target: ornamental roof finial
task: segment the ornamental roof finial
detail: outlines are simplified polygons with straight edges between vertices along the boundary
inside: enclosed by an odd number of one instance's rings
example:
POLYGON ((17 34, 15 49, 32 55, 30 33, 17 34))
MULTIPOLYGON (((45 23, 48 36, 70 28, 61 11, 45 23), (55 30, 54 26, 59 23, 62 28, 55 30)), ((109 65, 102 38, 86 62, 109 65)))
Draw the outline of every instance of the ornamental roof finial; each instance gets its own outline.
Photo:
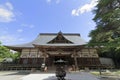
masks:
POLYGON ((61 29, 58 33, 58 34, 62 34, 62 33, 61 29))

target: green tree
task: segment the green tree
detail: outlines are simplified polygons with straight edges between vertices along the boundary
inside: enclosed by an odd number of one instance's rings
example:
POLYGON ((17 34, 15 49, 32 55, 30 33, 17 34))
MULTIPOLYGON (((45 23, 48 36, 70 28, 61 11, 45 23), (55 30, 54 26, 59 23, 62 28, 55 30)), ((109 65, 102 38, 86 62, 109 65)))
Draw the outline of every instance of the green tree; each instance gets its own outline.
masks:
POLYGON ((0 44, 0 58, 3 58, 10 57, 10 53, 9 49, 8 49, 0 44))
POLYGON ((20 55, 20 53, 16 52, 17 53, 12 53, 9 49, 1 44, 1 41, 0 44, 0 61, 1 61, 5 58, 12 58, 14 60, 18 59, 20 55))
POLYGON ((113 59, 116 63, 120 63, 120 59, 119 61, 120 55, 120 0, 99 0, 95 10, 93 11, 95 14, 94 18, 93 19, 96 23, 96 29, 91 31, 89 35, 91 38, 90 43, 89 41, 89 45, 93 46, 97 46, 99 47, 104 46, 103 48, 99 48, 101 49, 100 56, 104 56, 113 58, 113 59))

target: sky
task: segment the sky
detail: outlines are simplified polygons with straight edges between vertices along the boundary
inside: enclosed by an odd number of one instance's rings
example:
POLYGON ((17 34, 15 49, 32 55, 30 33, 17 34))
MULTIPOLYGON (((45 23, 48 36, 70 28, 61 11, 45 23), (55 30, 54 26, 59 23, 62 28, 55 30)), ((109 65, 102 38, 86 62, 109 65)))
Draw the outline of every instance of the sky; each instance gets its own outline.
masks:
POLYGON ((97 0, 0 0, 0 41, 1 41, 3 45, 12 45, 26 43, 30 42, 36 38, 39 34, 40 33, 57 33, 60 31, 62 31, 64 33, 79 33, 83 39, 87 41, 87 42, 91 39, 88 36, 91 30, 95 29, 95 22, 92 20, 95 14, 93 14, 92 10, 96 8, 95 7, 97 4, 97 0))

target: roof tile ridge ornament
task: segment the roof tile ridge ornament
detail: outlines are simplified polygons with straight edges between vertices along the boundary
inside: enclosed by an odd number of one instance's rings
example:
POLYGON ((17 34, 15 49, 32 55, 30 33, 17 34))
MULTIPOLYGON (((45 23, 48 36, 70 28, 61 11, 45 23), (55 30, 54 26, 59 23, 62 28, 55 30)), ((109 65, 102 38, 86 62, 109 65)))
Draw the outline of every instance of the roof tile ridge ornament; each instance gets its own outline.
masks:
POLYGON ((61 31, 59 31, 56 36, 56 37, 51 40, 52 41, 47 42, 48 44, 51 43, 69 43, 73 44, 73 42, 67 39, 66 40, 66 36, 65 38, 63 34, 61 31), (66 41, 61 41, 63 39, 66 41))
POLYGON ((57 33, 59 34, 63 34, 61 30, 57 33))

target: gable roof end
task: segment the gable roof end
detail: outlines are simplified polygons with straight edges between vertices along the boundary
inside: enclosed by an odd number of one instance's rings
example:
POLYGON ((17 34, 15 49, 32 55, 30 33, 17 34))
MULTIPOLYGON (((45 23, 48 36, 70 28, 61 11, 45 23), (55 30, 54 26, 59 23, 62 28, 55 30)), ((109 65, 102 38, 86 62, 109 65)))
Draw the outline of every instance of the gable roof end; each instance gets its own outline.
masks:
POLYGON ((54 38, 48 42, 47 41, 48 45, 50 43, 54 44, 55 43, 66 43, 73 44, 73 42, 72 42, 66 38, 64 36, 61 31, 60 31, 55 38, 54 38))

